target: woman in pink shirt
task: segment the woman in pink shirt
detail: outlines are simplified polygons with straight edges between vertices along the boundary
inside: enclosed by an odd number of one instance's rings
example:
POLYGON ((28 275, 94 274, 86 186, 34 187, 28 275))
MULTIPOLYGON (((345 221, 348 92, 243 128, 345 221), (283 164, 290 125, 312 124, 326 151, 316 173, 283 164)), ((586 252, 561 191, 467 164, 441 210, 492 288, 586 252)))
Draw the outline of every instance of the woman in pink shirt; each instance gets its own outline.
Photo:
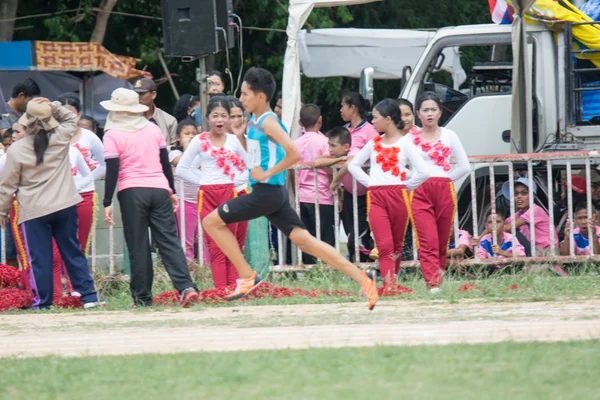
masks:
POLYGON ((118 182, 118 194, 125 238, 129 253, 131 269, 131 281, 130 285, 134 306, 152 306, 152 294, 153 268, 148 230, 150 228, 164 266, 180 296, 180 305, 185 307, 198 301, 199 295, 190 276, 184 252, 178 240, 174 210, 180 205, 176 195, 172 169, 168 157, 167 147, 163 134, 158 126, 144 118, 143 113, 148 110, 147 106, 139 104, 139 95, 132 90, 120 88, 112 92, 111 100, 99 103, 109 111, 105 128, 104 141, 104 149, 107 168, 104 203, 104 217, 107 225, 113 225, 112 199, 118 182))

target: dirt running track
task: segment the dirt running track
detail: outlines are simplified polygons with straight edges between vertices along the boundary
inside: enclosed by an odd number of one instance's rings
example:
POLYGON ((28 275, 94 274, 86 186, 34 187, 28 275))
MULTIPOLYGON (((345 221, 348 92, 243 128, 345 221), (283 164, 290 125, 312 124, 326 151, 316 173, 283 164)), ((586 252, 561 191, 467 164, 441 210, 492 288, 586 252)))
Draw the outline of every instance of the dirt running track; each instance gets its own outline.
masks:
POLYGON ((224 351, 321 347, 346 347, 384 345, 406 345, 497 342, 506 341, 559 341, 585 339, 600 339, 600 299, 574 302, 500 303, 463 302, 451 304, 444 302, 383 301, 370 314, 362 303, 283 306, 248 306, 211 308, 205 307, 182 311, 178 310, 155 312, 87 312, 60 314, 24 314, 0 315, 0 357, 31 357, 49 355, 73 356, 187 352, 192 351, 224 351))

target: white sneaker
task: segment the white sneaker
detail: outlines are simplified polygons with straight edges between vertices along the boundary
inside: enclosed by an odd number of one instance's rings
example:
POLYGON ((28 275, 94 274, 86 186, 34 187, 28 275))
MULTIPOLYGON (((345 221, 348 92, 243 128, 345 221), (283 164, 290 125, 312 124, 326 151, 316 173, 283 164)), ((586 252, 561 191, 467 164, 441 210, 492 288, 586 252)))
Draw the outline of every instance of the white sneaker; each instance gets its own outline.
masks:
POLYGON ((98 300, 100 301, 84 303, 83 308, 85 309, 89 309, 93 308, 102 307, 106 305, 106 302, 101 300, 98 300))
POLYGON ((75 297, 81 297, 81 294, 79 292, 75 291, 74 291, 70 293, 70 296, 75 297))
POLYGON ((440 293, 441 291, 441 289, 437 287, 433 288, 432 287, 429 291, 430 294, 435 295, 440 293))

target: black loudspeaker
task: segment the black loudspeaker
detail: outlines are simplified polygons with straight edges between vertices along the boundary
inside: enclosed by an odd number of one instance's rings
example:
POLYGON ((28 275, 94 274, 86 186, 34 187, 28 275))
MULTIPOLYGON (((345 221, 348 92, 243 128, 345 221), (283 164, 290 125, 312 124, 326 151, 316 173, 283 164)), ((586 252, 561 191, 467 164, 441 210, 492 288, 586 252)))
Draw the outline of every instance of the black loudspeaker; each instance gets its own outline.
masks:
MULTIPOLYGON (((224 0, 162 0, 163 24, 163 32, 166 56, 176 57, 189 56, 200 56, 219 52, 219 36, 223 37, 222 33, 216 29, 217 25, 217 9, 216 2, 222 3, 224 0)), ((231 3, 231 1, 225 0, 226 2, 231 3)))
POLYGON ((225 30, 227 37, 227 44, 225 41, 225 37, 222 30, 219 28, 217 34, 219 46, 219 51, 224 51, 228 48, 230 49, 235 47, 233 21, 231 16, 233 12, 232 0, 216 0, 217 26, 225 30))

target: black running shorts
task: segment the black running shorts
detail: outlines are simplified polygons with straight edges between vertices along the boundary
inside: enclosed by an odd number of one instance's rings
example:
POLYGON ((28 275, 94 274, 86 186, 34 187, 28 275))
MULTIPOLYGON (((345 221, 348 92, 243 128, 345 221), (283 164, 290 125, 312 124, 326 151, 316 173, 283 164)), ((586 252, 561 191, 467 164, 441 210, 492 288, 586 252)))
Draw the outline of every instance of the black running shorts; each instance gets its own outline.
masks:
POLYGON ((253 186, 252 191, 249 195, 241 196, 233 199, 218 207, 218 213, 222 220, 227 224, 236 223, 253 219, 264 216, 278 229, 288 237, 295 227, 306 229, 296 211, 291 206, 289 202, 289 195, 287 189, 283 186, 258 183, 253 186))

